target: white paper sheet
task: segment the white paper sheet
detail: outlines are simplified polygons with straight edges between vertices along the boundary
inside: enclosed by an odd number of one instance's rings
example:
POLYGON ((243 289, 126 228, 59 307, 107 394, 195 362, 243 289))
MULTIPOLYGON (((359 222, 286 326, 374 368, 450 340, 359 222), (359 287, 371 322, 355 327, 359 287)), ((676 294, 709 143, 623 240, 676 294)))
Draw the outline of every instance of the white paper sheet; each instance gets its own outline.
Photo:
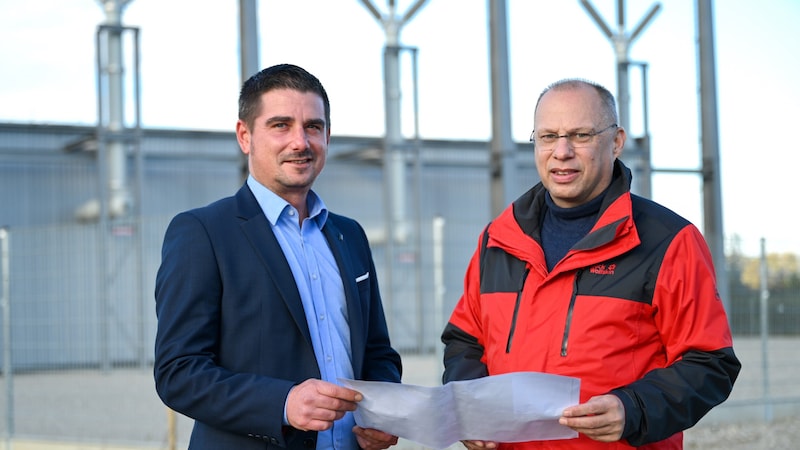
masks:
POLYGON ((576 438, 578 433, 557 423, 563 409, 579 403, 580 379, 534 372, 517 372, 464 381, 451 382, 442 386, 428 387, 405 384, 339 379, 343 385, 362 393, 363 398, 354 414, 358 426, 377 429, 434 449, 444 449, 461 440, 480 440, 502 442, 517 442, 576 438))

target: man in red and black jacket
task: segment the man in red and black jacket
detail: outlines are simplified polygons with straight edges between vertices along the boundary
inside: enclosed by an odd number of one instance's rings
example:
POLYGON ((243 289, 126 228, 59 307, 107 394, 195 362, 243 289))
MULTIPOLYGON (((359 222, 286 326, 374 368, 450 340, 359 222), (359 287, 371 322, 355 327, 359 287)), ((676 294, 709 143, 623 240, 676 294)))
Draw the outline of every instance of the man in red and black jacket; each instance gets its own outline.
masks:
POLYGON ((696 226, 661 205, 630 193, 631 172, 619 159, 627 136, 617 124, 616 103, 610 91, 587 80, 570 79, 551 84, 540 96, 535 109, 534 151, 541 182, 514 202, 485 228, 466 272, 463 293, 444 331, 444 382, 522 371, 534 371, 576 377, 581 379, 580 404, 565 409, 559 422, 579 432, 579 439, 509 443, 463 441, 466 448, 573 449, 682 449, 682 431, 692 426, 712 408, 728 398, 741 366, 733 351, 728 319, 716 288, 715 271, 706 242, 696 226))

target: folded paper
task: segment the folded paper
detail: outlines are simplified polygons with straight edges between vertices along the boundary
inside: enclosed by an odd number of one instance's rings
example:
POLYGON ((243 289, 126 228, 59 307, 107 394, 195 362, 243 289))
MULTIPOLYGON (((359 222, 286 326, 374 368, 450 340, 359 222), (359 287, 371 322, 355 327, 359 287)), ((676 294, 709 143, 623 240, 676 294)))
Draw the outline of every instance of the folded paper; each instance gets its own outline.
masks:
POLYGON ((450 382, 442 386, 431 387, 394 383, 340 379, 341 384, 360 392, 364 397, 354 414, 356 422, 360 427, 377 429, 434 449, 444 449, 461 440, 477 440, 501 442, 517 442, 576 438, 578 433, 557 423, 563 409, 579 403, 580 379, 536 372, 516 372, 470 380, 450 382))

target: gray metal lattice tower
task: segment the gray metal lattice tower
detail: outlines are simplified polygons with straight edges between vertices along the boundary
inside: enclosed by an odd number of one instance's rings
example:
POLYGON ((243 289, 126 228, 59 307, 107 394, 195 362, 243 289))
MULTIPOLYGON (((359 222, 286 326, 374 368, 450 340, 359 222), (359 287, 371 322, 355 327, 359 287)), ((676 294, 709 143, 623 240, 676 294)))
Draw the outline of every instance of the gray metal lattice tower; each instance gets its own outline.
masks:
MULTIPOLYGON (((617 22, 618 28, 616 32, 612 31, 588 0, 581 0, 582 5, 593 19, 604 34, 610 39, 615 51, 617 66, 617 98, 619 118, 619 125, 628 131, 630 127, 630 102, 629 67, 633 64, 629 58, 629 49, 633 41, 640 35, 644 28, 652 19, 660 8, 660 4, 655 4, 630 34, 625 32, 625 15, 624 0, 617 0, 617 22)), ((627 139, 622 157, 630 167, 633 174, 631 192, 647 198, 651 198, 651 164, 650 159, 648 131, 645 129, 645 136, 641 139, 627 139)))
POLYGON ((76 210, 75 215, 78 220, 88 222, 106 218, 119 218, 131 214, 134 200, 127 178, 127 160, 126 149, 129 145, 138 146, 138 138, 140 127, 140 114, 138 60, 138 29, 122 26, 122 14, 124 9, 131 0, 98 0, 105 14, 105 21, 98 29, 97 37, 98 117, 96 141, 91 144, 97 144, 99 169, 102 176, 99 199, 90 200, 76 210), (124 46, 123 41, 125 33, 132 33, 134 50, 132 78, 133 92, 132 104, 134 117, 130 120, 131 124, 126 123, 126 87, 124 46))
POLYGON ((400 242, 405 240, 409 231, 406 202, 406 161, 404 149, 406 143, 402 134, 401 121, 400 55, 402 48, 400 41, 400 33, 402 29, 424 5, 427 0, 417 0, 401 17, 397 12, 397 6, 394 0, 387 1, 389 10, 385 15, 369 0, 359 0, 383 27, 386 39, 384 57, 385 138, 384 149, 385 170, 388 177, 389 194, 387 200, 390 208, 389 233, 387 233, 387 241, 396 240, 400 242))

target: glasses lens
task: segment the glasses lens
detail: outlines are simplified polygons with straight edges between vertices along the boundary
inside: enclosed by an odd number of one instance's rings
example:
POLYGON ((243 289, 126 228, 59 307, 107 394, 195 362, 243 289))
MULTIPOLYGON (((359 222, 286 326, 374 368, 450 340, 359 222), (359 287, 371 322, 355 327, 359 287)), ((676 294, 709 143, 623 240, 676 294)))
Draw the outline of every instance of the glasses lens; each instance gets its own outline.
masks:
POLYGON ((591 146, 596 136, 617 126, 613 124, 599 131, 583 131, 568 133, 563 135, 559 135, 554 133, 545 133, 537 135, 535 131, 531 134, 531 141, 534 142, 535 146, 543 150, 550 150, 556 146, 560 138, 565 138, 573 148, 581 148, 591 146))
POLYGON ((564 138, 568 141, 569 145, 575 148, 585 147, 591 144, 595 135, 592 133, 579 132, 577 133, 571 133, 563 135, 558 135, 553 133, 549 133, 540 135, 534 135, 534 144, 541 149, 548 150, 557 146, 559 139, 564 138))

